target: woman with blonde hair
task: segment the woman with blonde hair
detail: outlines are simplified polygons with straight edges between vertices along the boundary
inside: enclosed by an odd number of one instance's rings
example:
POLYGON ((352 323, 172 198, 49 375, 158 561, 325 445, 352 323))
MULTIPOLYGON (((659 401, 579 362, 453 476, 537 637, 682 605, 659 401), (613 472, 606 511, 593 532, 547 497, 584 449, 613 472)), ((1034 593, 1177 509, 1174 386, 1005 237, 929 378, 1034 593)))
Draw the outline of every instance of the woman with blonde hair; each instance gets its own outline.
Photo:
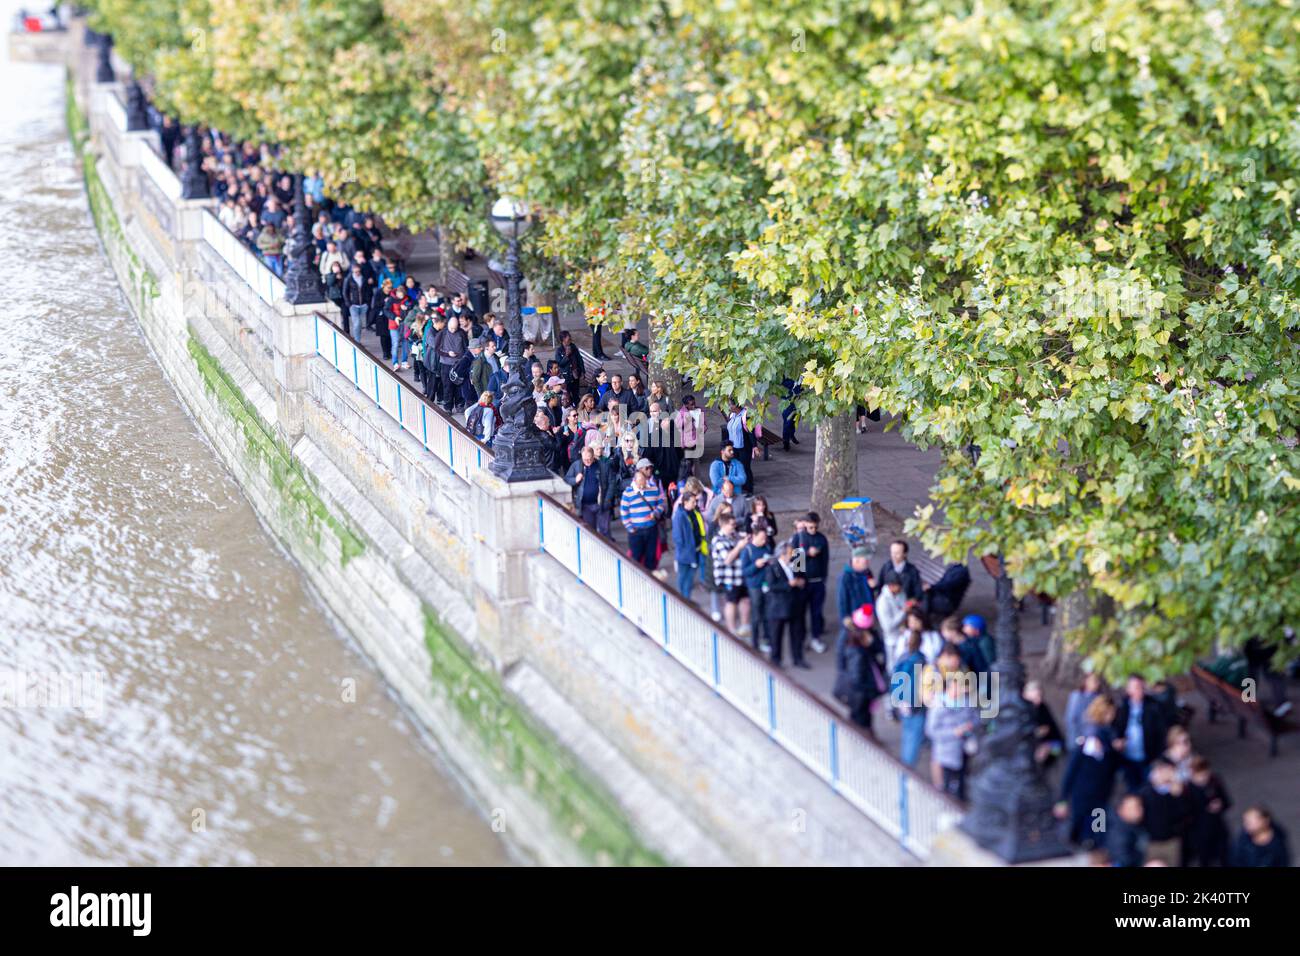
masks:
POLYGON ((1075 843, 1091 849, 1103 847, 1110 813, 1110 800, 1119 766, 1119 756, 1113 745, 1114 733, 1112 726, 1116 712, 1115 706, 1106 694, 1099 694, 1088 706, 1083 716, 1084 725, 1090 729, 1070 755, 1062 780, 1059 801, 1054 809, 1058 819, 1069 820, 1069 838, 1075 843))

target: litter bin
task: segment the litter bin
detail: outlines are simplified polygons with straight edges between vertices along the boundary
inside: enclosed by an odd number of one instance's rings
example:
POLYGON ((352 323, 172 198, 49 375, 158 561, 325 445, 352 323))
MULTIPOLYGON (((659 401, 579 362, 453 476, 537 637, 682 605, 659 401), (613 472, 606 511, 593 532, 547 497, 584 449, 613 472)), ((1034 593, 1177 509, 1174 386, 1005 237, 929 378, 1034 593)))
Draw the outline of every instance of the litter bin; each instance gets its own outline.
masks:
POLYGON ((480 318, 490 311, 489 296, 489 283, 485 280, 475 280, 468 283, 468 300, 472 309, 480 318))
POLYGON ((849 498, 835 503, 832 507, 833 514, 844 538, 851 548, 866 548, 874 557, 878 544, 870 498, 849 498))

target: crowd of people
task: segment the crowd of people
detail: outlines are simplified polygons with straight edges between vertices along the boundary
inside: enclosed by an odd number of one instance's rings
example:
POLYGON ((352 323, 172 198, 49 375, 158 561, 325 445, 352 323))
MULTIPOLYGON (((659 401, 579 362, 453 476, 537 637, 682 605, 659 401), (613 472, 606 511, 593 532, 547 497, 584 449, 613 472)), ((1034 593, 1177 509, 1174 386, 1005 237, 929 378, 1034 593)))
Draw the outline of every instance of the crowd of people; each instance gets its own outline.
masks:
MULTIPOLYGON (((703 467, 707 413, 691 394, 678 401, 645 373, 646 348, 633 328, 621 340, 633 368, 627 376, 588 362, 567 331, 549 359, 525 342, 521 372, 531 387, 548 466, 572 488, 572 509, 599 534, 612 538, 621 523, 629 558, 666 580, 660 564, 671 548, 678 592, 689 601, 699 592, 711 615, 779 667, 810 668, 807 653, 826 653, 830 634, 825 608, 831 581, 830 545, 816 511, 800 515, 784 538, 766 498, 754 492, 761 427, 740 404, 729 406, 717 456, 703 467)), ((1287 866, 1291 860, 1286 834, 1262 805, 1246 808, 1237 837, 1229 835, 1230 795, 1208 760, 1197 754, 1168 684, 1151 687, 1139 676, 1130 677, 1119 700, 1092 674, 1070 696, 1062 731, 1034 681, 1023 689, 1038 735, 1034 758, 1046 767, 1061 761, 1059 817, 1071 841, 1114 865, 1287 866)), ((952 565, 940 580, 927 586, 908 557, 908 544, 896 539, 880 569, 872 571, 869 551, 855 549, 835 584, 834 695, 868 734, 882 709, 899 727, 899 757, 914 767, 927 743, 933 785, 964 801, 967 772, 992 721, 979 683, 991 673, 997 650, 981 616, 956 614, 971 580, 962 565, 952 565)), ((411 369, 426 395, 450 413, 463 413, 467 430, 490 446, 503 422, 500 404, 511 369, 505 322, 490 312, 480 316, 461 294, 447 294, 409 274, 401 260, 384 249, 384 234, 374 217, 328 200, 318 177, 306 177, 304 190, 313 240, 312 263, 355 340, 370 328, 394 371, 411 369)), ((233 143, 212 131, 201 142, 220 221, 280 275, 293 222, 293 179, 276 171, 267 148, 233 143)), ((793 401, 799 387, 787 380, 781 441, 797 444, 793 401)), ((170 161, 180 130, 168 120, 160 131, 170 161)))

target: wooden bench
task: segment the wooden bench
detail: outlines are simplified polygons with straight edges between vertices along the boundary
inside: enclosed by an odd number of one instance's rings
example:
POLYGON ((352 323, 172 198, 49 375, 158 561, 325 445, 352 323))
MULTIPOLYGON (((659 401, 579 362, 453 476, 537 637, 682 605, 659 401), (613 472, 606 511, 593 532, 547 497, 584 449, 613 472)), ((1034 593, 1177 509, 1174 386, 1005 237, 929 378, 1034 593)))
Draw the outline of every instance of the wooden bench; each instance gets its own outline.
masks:
POLYGON ((1199 665, 1194 665, 1190 672, 1192 682, 1207 702, 1209 722, 1214 723, 1219 712, 1231 714, 1238 719, 1238 738, 1245 739, 1248 725, 1252 722, 1263 728, 1269 738, 1269 757, 1276 757, 1278 750, 1278 738, 1284 734, 1296 730, 1297 724, 1285 717, 1276 717, 1257 702, 1244 700, 1242 688, 1236 687, 1199 665))
POLYGON ((642 383, 648 388, 649 382, 648 361, 637 358, 627 351, 626 346, 620 349, 619 354, 629 365, 633 372, 641 377, 642 383))

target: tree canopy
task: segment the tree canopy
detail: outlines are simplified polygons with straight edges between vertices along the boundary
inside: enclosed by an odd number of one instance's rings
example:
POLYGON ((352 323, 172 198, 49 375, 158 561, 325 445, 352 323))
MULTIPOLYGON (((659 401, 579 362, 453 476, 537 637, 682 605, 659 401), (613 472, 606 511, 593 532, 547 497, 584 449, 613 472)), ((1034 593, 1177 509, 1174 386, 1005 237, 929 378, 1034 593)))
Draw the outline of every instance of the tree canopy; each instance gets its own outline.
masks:
POLYGON ((799 406, 814 420, 868 401, 900 414, 909 439, 945 449, 932 500, 912 525, 930 547, 952 558, 997 551, 1021 584, 1049 594, 1107 596, 1117 611, 1083 624, 1076 645, 1113 677, 1133 667, 1178 673, 1217 642, 1230 646, 1300 619, 1300 419, 1298 167, 1300 87, 1299 16, 1275 0, 684 0, 354 0, 139 0, 95 0, 96 14, 179 114, 280 143, 289 162, 322 172, 331 191, 414 228, 443 225, 465 242, 486 244, 485 207, 498 191, 528 198, 545 225, 530 241, 533 264, 570 283, 585 302, 653 314, 657 350, 700 388, 749 402, 791 375, 807 386, 799 406))

